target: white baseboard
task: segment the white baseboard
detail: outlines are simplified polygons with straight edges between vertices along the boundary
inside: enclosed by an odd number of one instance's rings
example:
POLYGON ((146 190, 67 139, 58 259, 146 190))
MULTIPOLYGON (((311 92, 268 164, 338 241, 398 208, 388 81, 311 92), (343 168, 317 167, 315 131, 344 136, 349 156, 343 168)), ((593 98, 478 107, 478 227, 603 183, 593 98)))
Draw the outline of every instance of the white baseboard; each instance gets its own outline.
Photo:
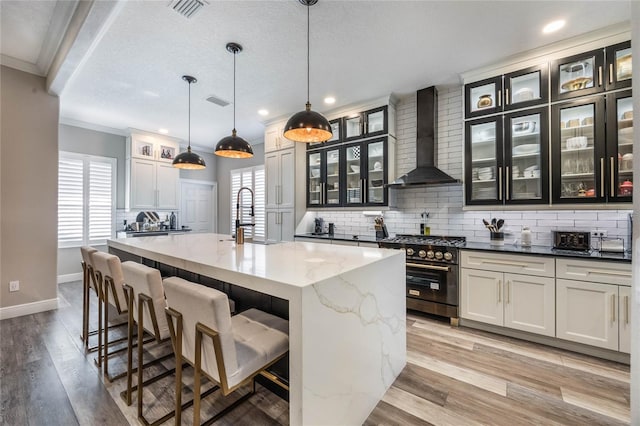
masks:
POLYGON ((79 273, 75 273, 62 275, 58 275, 57 278, 57 283, 59 284, 68 282, 79 281, 83 279, 82 274, 80 271, 79 273))
POLYGON ((23 316, 46 311, 56 309, 58 308, 58 297, 53 299, 50 299, 41 301, 0 308, 0 320, 23 316))

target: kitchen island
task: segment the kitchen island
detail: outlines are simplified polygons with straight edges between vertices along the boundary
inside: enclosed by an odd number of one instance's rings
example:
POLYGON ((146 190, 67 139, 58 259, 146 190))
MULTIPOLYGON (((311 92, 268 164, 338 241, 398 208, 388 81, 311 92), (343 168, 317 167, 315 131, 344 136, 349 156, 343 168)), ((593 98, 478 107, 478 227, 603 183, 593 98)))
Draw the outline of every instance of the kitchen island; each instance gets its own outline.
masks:
POLYGON ((334 246, 304 242, 281 243, 272 245, 250 244, 237 245, 228 235, 210 234, 193 234, 109 240, 108 247, 137 257, 151 260, 283 299, 288 301, 290 350, 289 356, 290 420, 291 425, 361 425, 406 364, 406 328, 405 263, 404 252, 374 248, 334 246))

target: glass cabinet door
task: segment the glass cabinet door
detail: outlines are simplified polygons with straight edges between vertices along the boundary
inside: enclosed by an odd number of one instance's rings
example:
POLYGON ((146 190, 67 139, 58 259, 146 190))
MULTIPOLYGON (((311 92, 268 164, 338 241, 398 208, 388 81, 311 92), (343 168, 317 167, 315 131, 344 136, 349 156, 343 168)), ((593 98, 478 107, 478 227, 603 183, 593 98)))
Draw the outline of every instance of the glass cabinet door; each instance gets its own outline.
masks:
POLYGON ((465 169, 466 177, 466 204, 501 204, 502 198, 502 117, 489 118, 466 123, 466 154, 467 164, 465 169))
POLYGON ((494 113, 502 110, 502 76, 500 76, 465 85, 465 117, 472 117, 494 113))
POLYGON ((318 206, 323 203, 322 194, 323 182, 321 172, 322 168, 321 151, 317 151, 312 153, 308 153, 307 185, 307 206, 318 206))
POLYGON ((560 100, 596 93, 602 91, 604 87, 603 63, 604 61, 602 48, 593 51, 554 61, 551 66, 552 88, 552 100, 560 100))
POLYGON ((386 174, 385 155, 384 149, 385 145, 384 140, 371 142, 366 145, 367 156, 365 161, 367 172, 366 186, 367 190, 367 203, 370 204, 384 203, 385 199, 385 189, 384 184, 387 183, 385 178, 386 174))
POLYGON ((609 183, 608 187, 609 197, 617 201, 631 201, 633 189, 633 136, 634 132, 633 119, 633 103, 630 90, 607 95, 607 103, 608 123, 617 123, 608 127, 607 142, 607 156, 609 160, 609 183))
POLYGON ((387 106, 367 111, 364 113, 365 119, 365 136, 373 136, 387 133, 387 125, 386 127, 387 119, 387 106))
POLYGON ((607 90, 617 89, 631 86, 632 72, 632 56, 631 45, 629 41, 612 46, 606 47, 607 63, 607 90))
POLYGON ((364 179, 362 178, 361 167, 362 163, 361 156, 361 144, 358 144, 345 147, 345 153, 346 159, 345 163, 346 183, 346 205, 359 204, 364 203, 364 196, 363 189, 364 179))
POLYGON ((545 64, 540 66, 532 67, 505 75, 504 86, 505 84, 505 101, 504 110, 512 110, 544 103, 548 100, 548 65, 545 64))
POLYGON ((356 139, 361 137, 363 133, 363 118, 362 114, 358 114, 353 116, 344 118, 344 140, 349 140, 356 139))
POLYGON ((339 167, 340 163, 340 150, 337 148, 326 151, 326 169, 325 200, 325 204, 330 205, 335 205, 340 204, 340 171, 339 167))
POLYGON ((505 194, 506 202, 514 204, 548 203, 548 145, 547 108, 541 108, 513 114, 505 116, 505 155, 506 159, 505 166, 505 194))
POLYGON ((554 136, 553 175, 554 202, 588 202, 603 201, 605 196, 603 182, 605 170, 604 145, 604 136, 603 97, 598 97, 592 100, 578 101, 554 106, 552 121, 554 136))

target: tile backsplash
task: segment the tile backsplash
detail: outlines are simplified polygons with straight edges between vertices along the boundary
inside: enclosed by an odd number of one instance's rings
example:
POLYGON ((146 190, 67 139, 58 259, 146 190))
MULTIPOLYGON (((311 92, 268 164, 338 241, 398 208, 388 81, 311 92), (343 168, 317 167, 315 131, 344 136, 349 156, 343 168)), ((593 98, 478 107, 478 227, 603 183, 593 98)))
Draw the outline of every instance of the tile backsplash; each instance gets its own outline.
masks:
MULTIPOLYGON (((141 212, 136 210, 127 211, 124 209, 116 209, 116 230, 121 231, 124 226, 124 220, 127 220, 127 224, 130 224, 136 221, 136 217, 141 212)), ((167 220, 170 215, 172 211, 161 211, 159 210, 155 212, 158 214, 161 221, 167 220)), ((180 227, 180 213, 177 209, 173 211, 176 215, 177 219, 177 226, 180 227)))
MULTIPOLYGON (((384 212, 384 218, 390 235, 401 233, 418 234, 422 223, 421 212, 429 212, 428 224, 432 235, 466 236, 469 241, 489 242, 489 234, 481 219, 501 218, 505 220, 506 243, 520 241, 520 233, 523 226, 529 226, 532 232, 532 243, 536 245, 551 245, 553 230, 588 230, 599 229, 606 230, 609 237, 625 238, 625 248, 628 243, 628 215, 633 209, 609 210, 549 210, 485 210, 479 211, 463 210, 463 185, 441 185, 419 188, 396 190, 397 208, 384 212)), ((462 86, 438 88, 438 167, 458 179, 463 178, 463 154, 464 150, 462 108, 462 86)), ((403 174, 415 167, 416 119, 416 98, 414 94, 401 100, 397 106, 397 175, 403 174)), ((309 213, 323 218, 326 223, 335 223, 336 233, 374 235, 374 218, 363 215, 362 211, 324 210, 309 213)))

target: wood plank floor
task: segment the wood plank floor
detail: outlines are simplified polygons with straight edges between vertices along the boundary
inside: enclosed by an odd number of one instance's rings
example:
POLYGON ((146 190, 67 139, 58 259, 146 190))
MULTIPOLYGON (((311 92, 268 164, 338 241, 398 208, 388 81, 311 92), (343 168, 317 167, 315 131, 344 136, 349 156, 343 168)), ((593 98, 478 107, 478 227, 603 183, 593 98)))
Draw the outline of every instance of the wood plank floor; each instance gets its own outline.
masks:
MULTIPOLYGON (((364 425, 626 425, 630 423, 629 397, 629 366, 471 329, 451 327, 447 322, 409 314, 407 324, 408 364, 367 420, 364 425)), ((76 282, 59 285, 60 310, 0 321, 0 425, 138 425, 135 403, 129 408, 119 395, 126 385, 124 378, 107 384, 93 362, 94 354, 84 355, 79 337, 81 325, 81 283, 76 282)), ((258 385, 255 396, 215 424, 224 425, 288 425, 288 404, 258 385)), ((150 421, 158 418, 171 409, 174 395, 173 375, 145 388, 145 413, 150 421)), ((233 400, 207 397, 203 410, 203 419, 233 400)), ((145 345, 145 361, 171 351, 168 344, 157 345, 145 345)), ((110 372, 124 371, 126 356, 124 352, 110 363, 110 372)), ((191 368, 186 368, 183 401, 191 398, 191 368)), ((173 366, 173 360, 145 370, 145 378, 173 366)), ((184 412, 182 424, 191 424, 192 410, 184 412)))

